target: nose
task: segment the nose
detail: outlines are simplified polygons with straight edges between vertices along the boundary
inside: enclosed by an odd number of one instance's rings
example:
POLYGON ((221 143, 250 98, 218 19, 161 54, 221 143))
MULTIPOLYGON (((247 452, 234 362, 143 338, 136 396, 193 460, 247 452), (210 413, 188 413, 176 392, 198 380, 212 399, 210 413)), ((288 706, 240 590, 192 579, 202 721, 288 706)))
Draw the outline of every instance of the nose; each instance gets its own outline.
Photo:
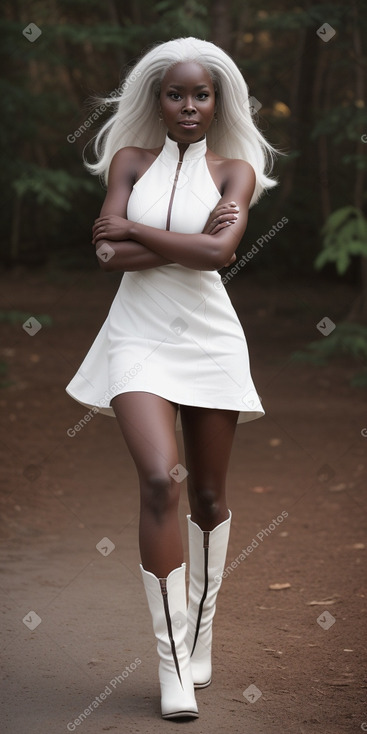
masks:
POLYGON ((184 103, 182 109, 182 111, 188 113, 188 114, 195 113, 196 111, 196 109, 192 102, 192 100, 191 98, 187 98, 184 103))

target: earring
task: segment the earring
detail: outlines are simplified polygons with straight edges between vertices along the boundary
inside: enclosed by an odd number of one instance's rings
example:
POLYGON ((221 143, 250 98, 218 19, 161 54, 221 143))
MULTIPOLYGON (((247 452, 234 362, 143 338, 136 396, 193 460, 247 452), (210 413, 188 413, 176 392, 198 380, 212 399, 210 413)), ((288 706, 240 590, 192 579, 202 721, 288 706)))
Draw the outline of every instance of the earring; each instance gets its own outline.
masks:
POLYGON ((159 111, 159 115, 158 120, 159 118, 159 122, 160 124, 163 120, 163 118, 161 112, 162 111, 159 111))
POLYGON ((216 112, 214 115, 214 122, 217 123, 218 123, 218 119, 217 114, 216 112))

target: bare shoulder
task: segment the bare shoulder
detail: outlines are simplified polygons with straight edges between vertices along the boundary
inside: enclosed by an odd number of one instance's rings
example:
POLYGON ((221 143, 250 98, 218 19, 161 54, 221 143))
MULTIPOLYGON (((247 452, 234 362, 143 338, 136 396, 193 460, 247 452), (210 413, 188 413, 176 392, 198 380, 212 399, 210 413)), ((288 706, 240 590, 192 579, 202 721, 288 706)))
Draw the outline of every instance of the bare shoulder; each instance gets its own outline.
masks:
POLYGON ((233 175, 239 174, 243 176, 244 173, 250 176, 255 174, 254 170, 250 163, 241 159, 226 158, 217 154, 210 150, 207 150, 207 161, 216 166, 217 168, 233 175))
POLYGON ((135 146, 126 146, 126 147, 119 149, 114 155, 111 162, 111 168, 117 175, 122 174, 127 175, 135 180, 139 178, 142 174, 154 161, 161 151, 162 147, 150 149, 145 149, 135 146))
POLYGON ((241 159, 226 158, 217 154, 212 151, 208 150, 206 156, 209 169, 214 179, 219 190, 224 194, 225 190, 239 184, 242 188, 244 183, 249 190, 254 188, 256 181, 256 177, 255 172, 250 163, 241 159))

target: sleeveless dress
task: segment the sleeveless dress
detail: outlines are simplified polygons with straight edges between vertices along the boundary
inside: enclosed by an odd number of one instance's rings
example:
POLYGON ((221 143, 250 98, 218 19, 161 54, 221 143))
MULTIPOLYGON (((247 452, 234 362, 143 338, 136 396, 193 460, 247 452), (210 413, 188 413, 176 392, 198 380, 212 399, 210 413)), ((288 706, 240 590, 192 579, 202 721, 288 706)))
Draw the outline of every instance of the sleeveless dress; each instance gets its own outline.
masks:
MULTIPOLYGON (((251 378, 247 344, 242 327, 217 271, 200 271, 172 263, 160 267, 124 273, 107 317, 79 369, 66 387, 67 393, 82 404, 106 415, 116 416, 110 401, 116 394, 137 391, 153 393, 177 404, 239 411, 238 424, 264 416, 264 410, 251 378)), ((134 186, 128 201, 127 218, 153 227, 184 233, 201 233, 211 212, 221 197, 208 169, 205 155, 207 147, 205 138, 188 146, 180 163, 178 144, 166 136, 162 151, 134 186)), ((179 410, 176 427, 181 428, 179 410)))

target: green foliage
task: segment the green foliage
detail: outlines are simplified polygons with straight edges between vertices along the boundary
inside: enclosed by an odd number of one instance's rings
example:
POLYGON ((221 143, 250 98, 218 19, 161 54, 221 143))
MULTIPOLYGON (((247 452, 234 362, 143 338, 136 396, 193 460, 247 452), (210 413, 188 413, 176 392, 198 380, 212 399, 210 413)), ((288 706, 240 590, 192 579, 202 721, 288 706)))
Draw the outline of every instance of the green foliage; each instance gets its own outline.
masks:
POLYGON ((45 169, 35 165, 28 165, 21 173, 19 177, 12 182, 13 187, 20 198, 30 193, 34 198, 36 203, 40 205, 49 205, 56 208, 68 211, 75 205, 75 195, 83 190, 92 193, 95 188, 94 182, 89 179, 75 176, 65 170, 60 169, 56 170, 45 169))
MULTIPOLYGON (((359 107, 354 104, 345 104, 339 105, 323 112, 319 117, 313 128, 311 135, 311 139, 316 139, 321 135, 331 136, 333 145, 339 145, 347 140, 355 142, 361 140, 361 133, 367 128, 367 109, 364 107, 359 107)), ((365 153, 360 159, 365 160, 365 153)))
POLYGON ((339 275, 344 274, 348 267, 353 256, 359 255, 367 257, 367 222, 362 213, 358 208, 351 206, 346 206, 337 210, 330 215, 324 225, 321 231, 323 238, 323 246, 314 263, 315 269, 320 270, 327 262, 334 262, 339 275))
MULTIPOLYGON (((208 0, 133 0, 125 3, 120 0, 54 0, 50 3, 32 1, 32 19, 27 0, 3 0, 2 7, 0 59, 5 72, 0 79, 0 94, 3 102, 0 122, 1 170, 3 214, 1 235, 4 262, 55 262, 89 255, 91 221, 98 215, 105 191, 82 166, 82 150, 109 115, 96 121, 72 146, 65 138, 82 124, 91 111, 86 112, 87 100, 96 95, 107 96, 123 80, 127 70, 150 45, 188 34, 220 43, 223 29, 224 46, 243 72, 251 93, 262 102, 258 124, 270 142, 288 154, 278 162, 274 174, 279 177, 279 186, 265 196, 251 212, 248 234, 254 241, 271 227, 277 212, 288 217, 289 225, 263 254, 261 264, 271 272, 299 274, 310 270, 319 245, 318 237, 324 214, 320 205, 320 189, 327 178, 332 210, 353 202, 355 172, 367 168, 366 144, 362 152, 360 141, 367 128, 367 111, 356 97, 356 71, 361 62, 352 46, 355 32, 366 32, 366 14, 359 12, 357 22, 343 0, 294 4, 271 0, 262 6, 255 0, 227 0, 214 4, 208 0), (316 36, 316 31, 326 20, 337 32, 327 44, 316 36), (33 44, 21 33, 30 20, 39 26, 42 33, 33 44), (318 153, 320 136, 328 140, 322 160, 318 153), (284 111, 275 108, 279 101, 284 111)), ((337 260, 344 273, 352 253, 337 260)), ((328 256, 323 251, 321 257, 326 263, 328 256)))
POLYGON ((53 322, 52 317, 47 314, 39 314, 37 315, 30 312, 26 312, 14 310, 0 310, 0 322, 5 323, 16 324, 23 323, 28 320, 31 316, 35 317, 43 326, 51 326, 53 322))
MULTIPOLYGON (((356 362, 363 360, 367 360, 367 327, 360 324, 349 322, 341 322, 334 330, 331 334, 316 341, 311 342, 306 346, 306 350, 294 352, 291 357, 294 362, 306 362, 315 366, 324 366, 331 358, 336 357, 347 356, 351 358, 356 362)), ((366 376, 367 372, 364 371, 353 376, 351 384, 357 386, 367 386, 366 376)))

